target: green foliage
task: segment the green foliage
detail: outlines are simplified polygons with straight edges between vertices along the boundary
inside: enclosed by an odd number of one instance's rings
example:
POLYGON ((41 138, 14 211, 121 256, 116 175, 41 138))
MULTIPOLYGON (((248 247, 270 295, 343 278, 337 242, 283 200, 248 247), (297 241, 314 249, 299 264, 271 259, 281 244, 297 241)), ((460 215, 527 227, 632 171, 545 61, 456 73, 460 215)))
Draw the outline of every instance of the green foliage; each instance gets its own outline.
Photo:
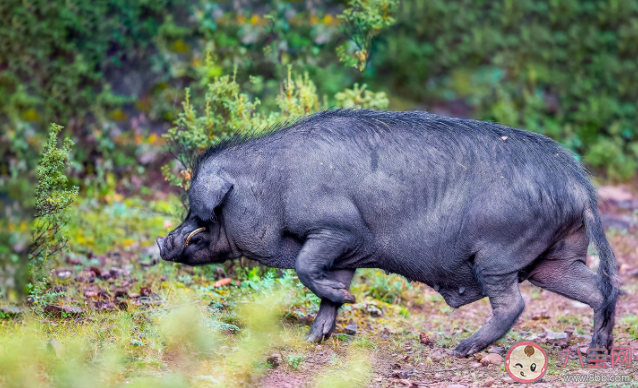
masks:
POLYGON ((383 28, 391 27, 395 22, 395 18, 391 15, 395 12, 399 2, 396 0, 350 0, 348 6, 338 18, 343 20, 346 29, 352 41, 346 42, 337 48, 337 53, 340 59, 346 66, 355 67, 362 71, 364 70, 370 57, 370 49, 373 38, 377 36, 383 28), (356 47, 351 49, 351 43, 356 47))
POLYGON ((32 226, 32 241, 30 249, 31 263, 35 271, 50 256, 60 252, 66 245, 68 238, 66 231, 66 225, 69 220, 69 208, 78 200, 78 187, 68 187, 68 179, 64 173, 70 161, 70 154, 74 143, 68 137, 61 148, 57 147, 58 134, 63 127, 53 124, 50 129, 49 140, 43 152, 38 169, 38 185, 36 191, 34 220, 32 226))
POLYGON ((638 316, 637 316, 633 314, 628 314, 626 315, 620 319, 620 324, 628 326, 627 330, 633 339, 638 339, 638 316))
MULTIPOLYGON (((192 163, 201 151, 232 135, 259 136, 281 123, 292 121, 322 109, 327 109, 327 97, 323 96, 323 107, 315 85, 306 72, 303 76, 294 76, 289 65, 287 79, 281 84, 280 93, 276 99, 277 106, 272 110, 259 112, 257 108, 261 102, 258 98, 252 98, 248 92, 244 92, 236 80, 236 71, 231 79, 228 75, 215 77, 213 82, 209 85, 201 115, 191 104, 190 89, 186 89, 186 97, 183 103, 183 112, 179 113, 174 127, 170 128, 164 136, 168 141, 174 160, 162 168, 165 178, 173 185, 187 189, 190 181, 192 163)), ((335 96, 338 107, 351 107, 355 105, 366 108, 387 108, 388 100, 384 92, 374 93, 366 90, 366 85, 355 84, 354 89, 346 89, 335 96)), ((252 83, 257 82, 255 77, 251 77, 252 83)), ((209 69, 213 66, 210 62, 209 69)))
POLYGON ((146 0, 126 1, 122 0, 92 1, 37 0, 33 1, 9 1, 0 3, 0 61, 3 65, 0 74, 0 98, 1 114, 8 116, 13 121, 40 122, 75 119, 77 125, 82 124, 89 114, 103 120, 106 113, 118 106, 124 101, 113 94, 105 74, 118 68, 126 58, 131 57, 149 67, 153 48, 150 42, 162 32, 158 27, 165 17, 176 9, 186 6, 186 1, 174 0, 146 0))
MULTIPOLYGON (((395 274, 389 275, 384 274, 382 270, 374 269, 365 269, 357 272, 357 276, 363 280, 360 285, 354 286, 359 288, 359 292, 371 298, 390 304, 397 304, 403 299, 404 293, 408 292, 412 288, 410 283, 403 277, 395 274)), ((357 285, 359 282, 355 282, 357 285)))
POLYGON ((336 94, 335 98, 337 102, 337 106, 349 108, 356 107, 375 109, 386 109, 389 103, 389 101, 384 92, 378 92, 376 93, 366 90, 367 85, 360 86, 356 82, 353 89, 347 89, 336 94))
POLYGON ((638 65, 635 59, 638 55, 638 1, 597 0, 587 1, 560 0, 478 1, 417 0, 401 3, 396 14, 397 21, 392 30, 383 34, 369 66, 375 72, 368 72, 367 82, 372 85, 390 87, 392 92, 410 100, 425 101, 429 109, 455 115, 472 116, 479 119, 496 121, 549 135, 583 157, 591 166, 604 168, 611 178, 625 179, 635 174, 638 163, 638 118, 636 102, 638 98, 638 65))
POLYGON ((292 369, 296 370, 304 359, 305 357, 302 355, 298 355, 288 354, 286 358, 287 363, 292 369))
MULTIPOLYGON (((351 83, 347 75, 335 70, 338 63, 336 47, 348 38, 342 32, 336 14, 343 8, 328 1, 324 6, 331 12, 315 8, 309 9, 278 0, 265 4, 258 13, 238 5, 197 0, 109 0, 96 3, 90 1, 36 0, 28 2, 1 2, 0 7, 0 124, 7 135, 0 137, 0 176, 16 176, 35 167, 42 142, 46 141, 46 122, 63 122, 81 143, 76 155, 75 176, 101 180, 105 173, 136 165, 141 151, 127 147, 113 147, 113 142, 124 129, 140 130, 139 126, 156 128, 177 119, 176 107, 185 99, 184 87, 189 85, 201 106, 209 84, 238 65, 243 74, 255 74, 254 97, 262 100, 267 111, 277 106, 278 80, 285 77, 286 65, 292 64, 320 79, 325 93, 333 94, 351 83)), ((372 5, 354 3, 351 15, 365 31, 377 31, 388 23, 376 20, 381 13, 372 5)), ((236 87, 250 81, 247 77, 233 81, 236 87)))

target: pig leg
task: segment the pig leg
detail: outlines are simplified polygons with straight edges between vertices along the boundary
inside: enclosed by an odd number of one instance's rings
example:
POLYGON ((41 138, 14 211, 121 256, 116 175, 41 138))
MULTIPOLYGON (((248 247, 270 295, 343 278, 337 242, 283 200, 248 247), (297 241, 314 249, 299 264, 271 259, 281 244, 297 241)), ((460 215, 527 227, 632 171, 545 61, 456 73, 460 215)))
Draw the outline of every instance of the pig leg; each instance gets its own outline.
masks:
POLYGON ((532 284, 566 297, 590 305, 594 310, 594 331, 590 348, 610 349, 613 339, 612 334, 614 323, 614 316, 609 319, 605 319, 603 311, 603 296, 597 284, 596 274, 589 269, 582 260, 551 260, 541 263, 534 271, 529 279, 532 284))
MULTIPOLYGON (((318 313, 311 328, 306 338, 306 341, 313 342, 320 342, 329 338, 336 327, 336 321, 338 309, 342 306, 327 299, 322 299, 318 313)), ((354 269, 348 269, 346 270, 336 270, 328 272, 328 277, 343 284, 348 288, 354 275, 355 271, 354 269)))
POLYGON ((503 275, 483 275, 483 283, 486 294, 489 298, 493 314, 492 318, 477 332, 469 338, 457 346, 454 353, 456 356, 463 357, 478 352, 502 337, 508 332, 524 309, 525 304, 518 288, 518 273, 503 275))
POLYGON ((329 276, 330 270, 334 261, 345 253, 350 245, 345 236, 339 236, 331 234, 323 234, 318 237, 309 237, 304 244, 296 259, 295 267, 299 280, 322 300, 327 300, 336 304, 354 303, 355 299, 343 282, 333 279, 329 276))

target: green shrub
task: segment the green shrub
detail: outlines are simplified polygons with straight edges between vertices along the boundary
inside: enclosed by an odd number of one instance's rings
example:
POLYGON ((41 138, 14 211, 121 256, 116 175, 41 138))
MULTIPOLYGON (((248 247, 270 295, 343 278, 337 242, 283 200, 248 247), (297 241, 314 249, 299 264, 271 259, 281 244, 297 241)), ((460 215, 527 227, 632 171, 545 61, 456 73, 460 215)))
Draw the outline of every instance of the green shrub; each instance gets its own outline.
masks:
POLYGON ((68 238, 66 231, 66 226, 69 220, 69 209, 78 199, 78 187, 69 187, 65 171, 70 161, 70 154, 74 143, 70 139, 66 138, 61 149, 57 147, 57 137, 62 127, 54 124, 50 128, 49 140, 43 152, 38 169, 38 185, 36 190, 34 219, 32 226, 32 240, 29 255, 33 274, 39 272, 49 257, 54 256, 65 248, 68 238))
POLYGON ((398 5, 398 0, 350 0, 348 4, 350 6, 338 17, 344 21, 345 28, 352 40, 346 42, 337 48, 337 53, 340 60, 348 66, 355 67, 362 71, 364 70, 370 57, 370 50, 372 41, 379 33, 383 29, 391 26, 395 21, 393 15, 398 5), (356 46, 355 50, 350 49, 352 43, 356 46))
MULTIPOLYGON (((179 114, 174 126, 164 136, 169 142, 170 153, 174 156, 173 160, 162 168, 165 178, 173 185, 187 189, 190 181, 192 163, 203 150, 234 134, 258 136, 281 123, 294 120, 323 109, 327 109, 327 97, 320 98, 314 83, 309 77, 307 73, 302 76, 294 76, 289 65, 287 79, 282 82, 280 95, 276 98, 277 108, 267 112, 256 110, 261 102, 258 98, 252 98, 249 93, 243 92, 236 80, 236 74, 217 77, 208 87, 204 107, 198 112, 191 103, 189 89, 186 90, 186 99, 183 104, 183 111, 179 114)), ((372 93, 366 90, 366 85, 355 84, 354 89, 346 89, 335 96, 338 107, 346 106, 351 107, 355 105, 365 108, 387 108, 388 100, 384 92, 372 93)))

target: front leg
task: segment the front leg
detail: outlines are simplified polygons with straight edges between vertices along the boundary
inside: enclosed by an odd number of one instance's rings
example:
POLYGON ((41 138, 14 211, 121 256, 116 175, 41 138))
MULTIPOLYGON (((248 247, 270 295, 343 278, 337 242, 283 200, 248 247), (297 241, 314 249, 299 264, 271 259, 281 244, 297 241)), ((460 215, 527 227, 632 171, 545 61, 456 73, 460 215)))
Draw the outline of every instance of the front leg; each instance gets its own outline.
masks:
POLYGON ((348 251, 352 245, 352 238, 343 234, 332 232, 322 232, 308 237, 297 257, 295 267, 300 281, 321 299, 329 301, 339 305, 346 303, 355 303, 355 298, 347 288, 346 284, 330 277, 330 270, 334 262, 348 251))
MULTIPOLYGON (((338 311, 341 305, 326 299, 322 299, 319 310, 306 338, 306 341, 313 342, 320 342, 328 339, 335 330, 338 311)), ((348 288, 356 270, 352 269, 348 269, 344 270, 334 270, 328 272, 328 277, 343 284, 348 288)))

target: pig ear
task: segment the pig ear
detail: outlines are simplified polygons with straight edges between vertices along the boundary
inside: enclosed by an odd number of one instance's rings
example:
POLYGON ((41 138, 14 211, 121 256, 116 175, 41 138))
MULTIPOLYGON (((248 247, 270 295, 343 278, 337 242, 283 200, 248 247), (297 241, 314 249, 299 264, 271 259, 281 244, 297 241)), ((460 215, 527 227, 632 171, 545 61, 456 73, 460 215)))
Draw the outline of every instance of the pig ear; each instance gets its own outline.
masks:
POLYGON ((188 194, 190 202, 191 211, 201 220, 211 220, 214 216, 214 209, 222 204, 223 200, 233 187, 233 184, 216 174, 204 177, 194 182, 190 189, 188 194))

